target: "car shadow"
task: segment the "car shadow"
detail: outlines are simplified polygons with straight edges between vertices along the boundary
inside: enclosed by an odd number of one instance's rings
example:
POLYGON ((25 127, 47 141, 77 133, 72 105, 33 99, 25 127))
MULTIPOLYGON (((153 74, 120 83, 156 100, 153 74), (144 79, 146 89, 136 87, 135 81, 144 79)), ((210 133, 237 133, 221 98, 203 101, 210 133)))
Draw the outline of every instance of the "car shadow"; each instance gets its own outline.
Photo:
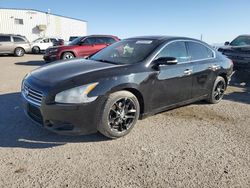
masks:
POLYGON ((0 57, 16 57, 12 54, 0 54, 0 57))
POLYGON ((241 103, 250 104, 250 70, 239 70, 235 72, 230 83, 230 87, 224 97, 225 100, 228 100, 241 103))
POLYGON ((0 147, 17 148, 28 148, 32 149, 35 148, 39 149, 48 148, 59 146, 69 143, 88 142, 96 142, 105 141, 110 140, 98 133, 90 135, 82 136, 68 136, 58 135, 54 133, 50 132, 46 130, 41 127, 36 126, 33 122, 28 119, 24 113, 22 107, 22 103, 20 93, 11 93, 5 94, 0 95, 0 147))
POLYGON ((19 65, 34 66, 41 66, 47 64, 45 62, 41 60, 42 61, 34 61, 20 62, 15 63, 15 65, 19 65))

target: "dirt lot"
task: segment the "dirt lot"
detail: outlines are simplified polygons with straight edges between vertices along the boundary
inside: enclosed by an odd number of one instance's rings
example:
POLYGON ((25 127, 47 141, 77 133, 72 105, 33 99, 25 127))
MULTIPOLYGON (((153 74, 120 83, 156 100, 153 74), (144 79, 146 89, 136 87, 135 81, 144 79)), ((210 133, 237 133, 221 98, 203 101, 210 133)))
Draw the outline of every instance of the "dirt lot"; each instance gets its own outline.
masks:
POLYGON ((250 187, 250 80, 250 73, 242 72, 236 73, 226 95, 224 100, 219 105, 209 105, 205 103, 198 103, 166 112, 140 121, 129 135, 117 140, 109 140, 99 134, 76 137, 68 137, 56 135, 34 125, 25 116, 21 108, 20 93, 20 83, 25 74, 43 64, 42 55, 26 55, 20 58, 5 56, 0 57, 0 187, 106 187, 242 187, 250 187))

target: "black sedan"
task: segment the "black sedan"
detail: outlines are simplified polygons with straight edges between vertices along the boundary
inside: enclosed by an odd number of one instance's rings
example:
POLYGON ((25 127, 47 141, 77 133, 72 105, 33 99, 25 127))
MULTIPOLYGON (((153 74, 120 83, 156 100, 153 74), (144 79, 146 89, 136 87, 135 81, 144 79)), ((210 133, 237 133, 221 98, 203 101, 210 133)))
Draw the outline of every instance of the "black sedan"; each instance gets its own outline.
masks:
POLYGON ((149 36, 147 37, 139 37, 126 39, 116 43, 98 52, 87 59, 76 59, 64 61, 59 61, 51 65, 47 65, 35 70, 25 77, 22 83, 22 94, 26 113, 29 117, 40 125, 54 132, 64 134, 87 134, 94 133, 98 131, 110 138, 117 138, 125 135, 129 133, 136 123, 138 119, 164 111, 179 106, 202 100, 206 100, 210 103, 217 103, 221 101, 232 73, 233 69, 232 61, 215 51, 207 44, 198 40, 180 37, 149 36))

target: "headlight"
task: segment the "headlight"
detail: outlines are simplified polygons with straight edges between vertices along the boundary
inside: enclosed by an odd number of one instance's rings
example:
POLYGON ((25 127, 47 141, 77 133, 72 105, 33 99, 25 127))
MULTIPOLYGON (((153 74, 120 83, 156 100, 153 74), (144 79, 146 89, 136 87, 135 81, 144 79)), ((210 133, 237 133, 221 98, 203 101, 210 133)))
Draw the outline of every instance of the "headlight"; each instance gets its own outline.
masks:
POLYGON ((50 48, 49 53, 54 53, 58 52, 58 49, 56 48, 55 49, 51 49, 50 48))
POLYGON ((87 95, 96 87, 98 83, 93 83, 91 84, 85 85, 77 87, 61 92, 57 94, 55 98, 55 102, 60 103, 68 103, 73 104, 88 103, 93 101, 98 97, 88 97, 87 95))
POLYGON ((29 72, 28 74, 26 74, 22 81, 21 86, 21 91, 22 91, 24 86, 24 82, 26 79, 30 74, 29 72))
POLYGON ((24 81, 30 74, 29 72, 28 75, 27 73, 23 79, 24 81))

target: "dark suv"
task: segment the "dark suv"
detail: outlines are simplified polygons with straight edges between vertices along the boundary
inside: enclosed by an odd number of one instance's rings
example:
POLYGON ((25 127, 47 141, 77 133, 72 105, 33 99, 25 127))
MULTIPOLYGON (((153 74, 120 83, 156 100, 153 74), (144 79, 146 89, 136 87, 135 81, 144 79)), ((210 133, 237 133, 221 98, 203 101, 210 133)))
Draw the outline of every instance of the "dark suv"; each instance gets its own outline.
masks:
POLYGON ((72 41, 69 45, 54 47, 48 48, 44 56, 44 60, 47 62, 63 59, 71 59, 77 57, 87 57, 108 46, 120 40, 119 38, 115 36, 105 35, 92 35, 90 36, 80 37, 72 41))
POLYGON ((16 56, 22 56, 26 53, 32 52, 31 51, 31 46, 26 37, 20 35, 4 34, 0 34, 0 54, 13 54, 16 56))
POLYGON ((218 51, 225 55, 229 58, 234 62, 234 66, 236 69, 240 69, 242 68, 246 69, 250 69, 250 35, 240 35, 231 42, 225 42, 225 46, 218 49, 218 51))

